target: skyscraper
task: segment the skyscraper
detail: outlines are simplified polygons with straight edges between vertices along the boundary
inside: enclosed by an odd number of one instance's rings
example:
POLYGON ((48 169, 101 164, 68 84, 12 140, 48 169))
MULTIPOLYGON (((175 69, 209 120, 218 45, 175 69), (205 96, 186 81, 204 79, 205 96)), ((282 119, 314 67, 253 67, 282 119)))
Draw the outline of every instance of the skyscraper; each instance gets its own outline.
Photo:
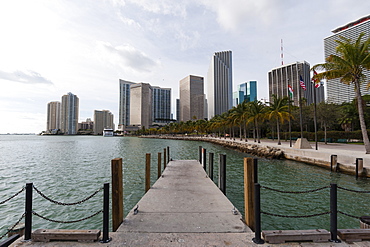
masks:
POLYGON ((119 79, 120 92, 119 109, 119 125, 123 125, 125 126, 130 125, 130 85, 136 84, 133 82, 127 81, 119 79))
POLYGON ((61 131, 65 134, 69 135, 73 135, 77 134, 78 127, 79 105, 79 98, 75 95, 69 92, 68 94, 62 96, 61 107, 61 131))
POLYGON ((93 127, 94 131, 94 135, 103 135, 103 130, 106 129, 114 129, 113 118, 113 114, 108 110, 95 110, 94 113, 94 125, 93 127))
POLYGON ((208 76, 207 80, 208 90, 207 96, 208 106, 208 117, 210 120, 213 116, 221 114, 227 111, 232 108, 233 101, 232 88, 232 51, 223 51, 221 52, 217 52, 213 54, 208 72, 208 76))
POLYGON ((131 84, 130 91, 130 125, 134 125, 143 127, 148 128, 152 123, 153 118, 152 115, 152 92, 153 90, 149 83, 138 83, 136 84, 131 84))
MULTIPOLYGON (((332 31, 334 34, 324 39, 324 46, 325 58, 331 55, 336 54, 335 50, 338 44, 334 40, 340 40, 340 36, 351 39, 353 41, 355 41, 361 32, 364 32, 365 34, 364 38, 369 38, 370 32, 370 15, 368 15, 345 25, 337 28, 332 31)), ((326 84, 327 90, 327 100, 333 103, 340 104, 344 102, 351 102, 355 97, 354 85, 348 85, 341 83, 339 78, 337 79, 327 80, 326 84)), ((367 89, 367 83, 362 83, 361 88, 362 95, 370 93, 367 89)), ((370 71, 368 70, 364 73, 368 80, 370 77, 370 71)))
MULTIPOLYGON (((272 95, 274 94, 281 98, 287 96, 288 96, 288 84, 293 88, 293 105, 299 106, 299 98, 306 98, 306 104, 308 105, 314 102, 313 93, 314 87, 311 81, 310 72, 310 64, 305 61, 285 65, 275 68, 268 72, 269 92, 269 101, 272 102, 272 95), (300 85, 300 78, 301 76, 305 84, 306 90, 303 89, 300 85)), ((324 88, 325 87, 321 86, 316 89, 316 102, 318 103, 324 100, 324 88)))
POLYGON ((204 119, 204 78, 197 76, 189 75, 180 81, 180 121, 183 121, 204 119))
POLYGON ((152 87, 153 91, 152 98, 153 114, 153 122, 158 123, 169 123, 171 118, 171 88, 162 88, 155 86, 152 87))
POLYGON ((49 133, 56 131, 59 129, 60 129, 60 102, 58 101, 52 101, 54 102, 49 102, 47 106, 47 127, 46 131, 49 133))
POLYGON ((238 91, 234 92, 234 99, 236 99, 235 103, 233 104, 235 105, 239 104, 245 101, 245 102, 249 102, 257 100, 257 81, 247 81, 249 82, 242 83, 238 85, 238 91))

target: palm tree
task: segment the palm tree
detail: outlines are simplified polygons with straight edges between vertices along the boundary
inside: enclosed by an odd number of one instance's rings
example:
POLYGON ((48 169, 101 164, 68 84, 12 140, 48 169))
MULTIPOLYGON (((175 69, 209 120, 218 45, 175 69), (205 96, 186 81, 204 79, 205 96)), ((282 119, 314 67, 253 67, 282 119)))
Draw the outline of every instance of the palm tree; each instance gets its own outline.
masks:
POLYGON ((243 127, 243 125, 245 130, 247 111, 246 103, 244 102, 242 103, 241 103, 231 109, 231 115, 234 119, 234 123, 238 124, 239 126, 239 131, 240 141, 242 141, 242 137, 243 137, 242 133, 243 127))
POLYGON ((256 101, 250 102, 248 102, 250 114, 248 118, 247 123, 253 123, 254 125, 254 140, 256 143, 256 135, 257 137, 258 143, 260 143, 259 126, 260 122, 262 122, 265 118, 265 105, 260 101, 254 100, 256 101))
POLYGON ((350 84, 354 84, 355 91, 358 105, 358 111, 360 123, 366 154, 370 154, 370 143, 366 127, 364 116, 364 112, 360 88, 362 82, 368 83, 364 71, 370 69, 370 56, 369 52, 370 44, 370 37, 363 40, 364 34, 362 32, 354 43, 349 39, 340 36, 341 40, 335 40, 338 44, 336 51, 337 55, 331 55, 326 59, 326 63, 314 65, 312 69, 323 69, 325 71, 314 76, 314 79, 333 79, 340 78, 340 82, 350 85, 350 84))
POLYGON ((268 119, 271 120, 271 119, 276 120, 277 125, 277 129, 278 145, 281 145, 280 136, 280 123, 283 124, 285 120, 289 120, 289 119, 291 115, 288 111, 288 104, 287 106, 288 101, 288 97, 280 98, 276 96, 278 95, 272 95, 272 102, 268 102, 269 105, 266 110, 268 119))

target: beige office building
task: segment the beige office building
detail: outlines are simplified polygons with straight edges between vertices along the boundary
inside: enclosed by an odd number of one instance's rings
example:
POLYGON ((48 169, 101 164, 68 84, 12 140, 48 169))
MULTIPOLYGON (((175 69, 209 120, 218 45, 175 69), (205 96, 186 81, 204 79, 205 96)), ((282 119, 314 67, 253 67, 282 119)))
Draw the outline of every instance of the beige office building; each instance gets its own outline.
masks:
POLYGON ((47 126, 46 131, 47 133, 51 133, 60 129, 60 107, 61 105, 59 101, 52 101, 54 102, 49 102, 47 106, 47 126))
POLYGON ((149 83, 137 83, 130 85, 130 125, 133 125, 141 127, 149 128, 152 123, 153 119, 152 114, 153 110, 152 103, 152 96, 153 90, 149 83))
POLYGON ((114 126, 113 121, 114 117, 112 113, 108 110, 95 110, 94 113, 94 128, 93 126, 94 131, 94 135, 103 135, 103 130, 106 129, 114 129, 114 126))
POLYGON ((205 100, 204 91, 204 78, 199 76, 189 75, 180 81, 180 100, 179 98, 180 111, 179 112, 180 116, 179 120, 185 122, 189 120, 195 120, 204 119, 204 104, 205 100))

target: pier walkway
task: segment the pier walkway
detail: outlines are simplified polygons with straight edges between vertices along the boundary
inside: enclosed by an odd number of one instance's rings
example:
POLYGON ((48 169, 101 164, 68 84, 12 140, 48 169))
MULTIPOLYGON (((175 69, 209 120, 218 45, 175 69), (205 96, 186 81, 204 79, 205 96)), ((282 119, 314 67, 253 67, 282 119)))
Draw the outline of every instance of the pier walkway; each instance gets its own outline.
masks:
POLYGON ((50 246, 58 247, 65 246, 171 246, 334 246, 338 247, 347 246, 370 246, 369 242, 356 242, 350 245, 344 242, 335 244, 329 242, 325 243, 300 243, 268 244, 258 245, 253 243, 254 234, 242 221, 242 216, 239 212, 207 175, 198 161, 179 161, 170 161, 163 174, 137 204, 137 210, 132 209, 116 232, 108 233, 112 239, 110 243, 89 242, 91 243, 77 242, 24 242, 20 239, 10 246, 25 246, 29 247, 50 246))

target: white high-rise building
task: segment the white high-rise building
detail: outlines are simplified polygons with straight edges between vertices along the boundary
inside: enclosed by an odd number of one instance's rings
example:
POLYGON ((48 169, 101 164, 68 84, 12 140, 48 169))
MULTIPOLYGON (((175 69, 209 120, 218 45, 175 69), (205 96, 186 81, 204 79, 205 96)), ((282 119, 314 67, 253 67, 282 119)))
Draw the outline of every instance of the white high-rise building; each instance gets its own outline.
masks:
POLYGON ((79 98, 75 95, 69 92, 67 95, 63 95, 62 97, 61 106, 61 130, 64 134, 69 135, 73 135, 77 134, 78 128, 79 105, 79 98))
POLYGON ((130 85, 136 84, 133 82, 122 80, 120 78, 119 82, 120 90, 119 109, 119 125, 127 126, 130 125, 130 85))
MULTIPOLYGON (((369 15, 347 24, 343 26, 337 28, 332 31, 334 34, 324 39, 325 58, 333 54, 336 54, 335 50, 338 44, 334 40, 340 40, 340 36, 351 39, 353 42, 357 39, 360 33, 364 32, 365 34, 364 38, 369 38, 370 32, 370 15, 369 15)), ((351 102, 355 97, 354 84, 348 85, 340 82, 340 79, 339 79, 327 80, 326 84, 327 90, 327 100, 333 103, 340 104, 344 102, 351 102)), ((369 92, 367 89, 367 83, 362 83, 361 87, 361 91, 362 95, 369 94, 369 92)), ((368 81, 370 78, 370 72, 369 70, 364 73, 368 81)))
POLYGON ((130 88, 130 125, 140 126, 141 127, 149 128, 152 123, 153 118, 152 111, 153 111, 152 104, 152 96, 153 90, 149 83, 138 83, 136 84, 132 84, 130 88))
POLYGON ((207 100, 208 104, 208 117, 210 120, 213 116, 221 114, 227 111, 232 108, 233 101, 232 82, 232 51, 223 51, 221 52, 216 52, 212 57, 210 66, 208 72, 207 84, 208 86, 207 100))
POLYGON ((189 75, 180 81, 180 112, 179 110, 180 117, 180 121, 183 121, 204 119, 204 78, 197 76, 189 75))
POLYGON ((112 113, 108 110, 95 110, 94 113, 94 124, 93 128, 94 132, 94 135, 103 135, 104 128, 105 129, 114 129, 113 119, 114 117, 112 113))
POLYGON ((156 123, 169 123, 171 118, 171 88, 161 88, 157 86, 152 86, 153 92, 152 96, 153 118, 153 122, 156 123))
POLYGON ((59 101, 52 101, 54 102, 49 102, 47 106, 47 127, 46 131, 49 133, 50 133, 59 129, 60 129, 60 111, 61 113, 60 105, 61 105, 59 101))

